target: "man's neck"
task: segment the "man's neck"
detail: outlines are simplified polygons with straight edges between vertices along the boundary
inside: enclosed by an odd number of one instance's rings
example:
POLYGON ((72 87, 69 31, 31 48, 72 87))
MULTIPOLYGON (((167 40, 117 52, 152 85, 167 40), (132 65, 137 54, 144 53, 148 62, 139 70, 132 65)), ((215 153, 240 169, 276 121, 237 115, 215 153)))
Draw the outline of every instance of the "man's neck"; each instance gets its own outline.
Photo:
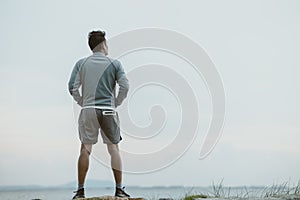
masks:
POLYGON ((92 52, 95 53, 100 53, 104 55, 105 55, 105 52, 102 50, 96 50, 92 52))

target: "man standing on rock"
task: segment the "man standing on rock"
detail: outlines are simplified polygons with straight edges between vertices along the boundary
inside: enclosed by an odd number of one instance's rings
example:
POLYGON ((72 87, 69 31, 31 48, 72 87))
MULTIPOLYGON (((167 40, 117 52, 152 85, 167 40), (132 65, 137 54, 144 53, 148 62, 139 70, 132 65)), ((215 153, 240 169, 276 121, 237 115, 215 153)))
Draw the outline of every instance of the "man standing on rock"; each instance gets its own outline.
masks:
POLYGON ((100 128, 103 142, 107 145, 107 149, 111 157, 111 165, 116 185, 115 196, 122 197, 129 197, 122 186, 122 164, 118 144, 122 138, 120 134, 119 119, 118 114, 114 109, 120 105, 127 95, 129 87, 128 79, 127 79, 123 68, 121 64, 118 60, 107 57, 108 53, 107 43, 105 37, 105 32, 101 31, 93 31, 89 33, 88 42, 89 46, 93 53, 91 56, 79 60, 73 69, 68 85, 69 92, 77 103, 82 107, 79 117, 78 122, 79 137, 81 142, 81 146, 80 155, 78 161, 78 188, 73 199, 84 198, 84 184, 89 165, 89 157, 92 150, 92 145, 97 143, 100 128), (119 86, 119 91, 116 98, 115 93, 116 82, 119 86), (81 86, 81 93, 78 91, 81 86))

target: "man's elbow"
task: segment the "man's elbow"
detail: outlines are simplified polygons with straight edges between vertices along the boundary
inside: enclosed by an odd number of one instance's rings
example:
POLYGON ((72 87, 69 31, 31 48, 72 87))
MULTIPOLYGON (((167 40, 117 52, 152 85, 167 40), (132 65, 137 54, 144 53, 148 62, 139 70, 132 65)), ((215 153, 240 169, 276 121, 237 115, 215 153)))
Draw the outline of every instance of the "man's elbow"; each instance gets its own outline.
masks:
POLYGON ((72 94, 73 96, 73 86, 72 88, 69 84, 68 90, 71 96, 72 94))
POLYGON ((123 85, 122 92, 124 96, 124 98, 126 98, 129 91, 129 85, 127 81, 126 84, 123 85))
POLYGON ((73 86, 73 82, 72 84, 71 79, 68 83, 68 90, 71 95, 72 95, 73 86))
POLYGON ((126 93, 127 94, 129 90, 129 83, 127 82, 124 87, 124 89, 126 93))
POLYGON ((119 80, 120 91, 121 89, 123 93, 127 94, 129 90, 129 83, 128 79, 124 76, 119 80))

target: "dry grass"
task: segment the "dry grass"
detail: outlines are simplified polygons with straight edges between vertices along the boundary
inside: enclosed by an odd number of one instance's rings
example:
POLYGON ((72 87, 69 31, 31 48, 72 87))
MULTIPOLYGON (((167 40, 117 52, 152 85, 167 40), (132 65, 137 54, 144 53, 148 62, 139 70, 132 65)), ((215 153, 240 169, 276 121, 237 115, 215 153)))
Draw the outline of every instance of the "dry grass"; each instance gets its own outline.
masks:
POLYGON ((297 184, 293 186, 291 186, 290 181, 279 184, 274 184, 271 186, 265 188, 261 191, 256 190, 252 191, 248 188, 247 187, 243 187, 239 190, 241 191, 236 191, 235 194, 231 194, 231 187, 224 187, 223 182, 223 178, 219 183, 215 184, 214 181, 212 187, 212 192, 208 192, 211 194, 191 194, 191 192, 187 193, 186 194, 184 198, 181 200, 191 200, 199 198, 223 198, 230 199, 234 198, 241 199, 248 199, 252 197, 257 198, 262 198, 277 197, 285 199, 290 199, 287 197, 292 197, 292 199, 300 199, 300 179, 297 184))

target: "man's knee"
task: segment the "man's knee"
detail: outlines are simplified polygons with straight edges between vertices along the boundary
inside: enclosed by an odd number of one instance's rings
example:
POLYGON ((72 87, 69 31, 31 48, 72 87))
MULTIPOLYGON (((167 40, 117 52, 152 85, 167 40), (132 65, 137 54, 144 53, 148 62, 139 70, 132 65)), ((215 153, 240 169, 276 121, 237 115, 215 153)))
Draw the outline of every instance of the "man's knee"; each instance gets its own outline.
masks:
POLYGON ((119 151, 118 144, 108 144, 107 147, 109 154, 111 155, 115 153, 119 153, 119 151))
POLYGON ((90 144, 83 144, 82 143, 81 148, 80 154, 84 154, 89 156, 91 153, 92 149, 92 145, 90 144))

